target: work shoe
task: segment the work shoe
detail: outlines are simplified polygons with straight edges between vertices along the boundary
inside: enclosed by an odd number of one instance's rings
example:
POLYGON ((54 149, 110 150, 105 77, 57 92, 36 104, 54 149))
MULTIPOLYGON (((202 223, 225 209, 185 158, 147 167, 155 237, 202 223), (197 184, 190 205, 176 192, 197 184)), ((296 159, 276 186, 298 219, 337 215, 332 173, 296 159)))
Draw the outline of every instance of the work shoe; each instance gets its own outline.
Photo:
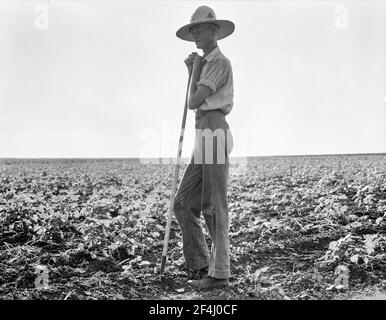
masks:
POLYGON ((229 280, 227 279, 221 279, 215 278, 208 276, 206 276, 206 277, 200 280, 189 280, 188 283, 198 290, 209 290, 217 288, 224 288, 228 286, 229 284, 229 280))
POLYGON ((203 278, 207 275, 208 271, 208 267, 204 267, 204 268, 192 270, 193 269, 188 269, 187 272, 187 278, 191 280, 198 280, 203 278))

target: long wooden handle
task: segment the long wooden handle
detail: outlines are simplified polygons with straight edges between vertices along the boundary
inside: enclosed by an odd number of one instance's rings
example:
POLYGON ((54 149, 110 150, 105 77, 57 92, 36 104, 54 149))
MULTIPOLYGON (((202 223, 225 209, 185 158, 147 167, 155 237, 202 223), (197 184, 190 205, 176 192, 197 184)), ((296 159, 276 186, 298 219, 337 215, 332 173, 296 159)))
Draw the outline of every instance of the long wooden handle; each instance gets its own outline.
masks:
POLYGON ((174 205, 176 189, 179 171, 183 142, 186 120, 188 104, 188 95, 192 71, 190 67, 189 71, 189 75, 187 87, 186 91, 184 111, 182 121, 177 154, 177 160, 175 168, 174 175, 172 190, 170 205, 168 215, 166 227, 161 261, 160 274, 160 280, 162 280, 162 276, 166 262, 169 239, 172 219, 174 212, 174 205))

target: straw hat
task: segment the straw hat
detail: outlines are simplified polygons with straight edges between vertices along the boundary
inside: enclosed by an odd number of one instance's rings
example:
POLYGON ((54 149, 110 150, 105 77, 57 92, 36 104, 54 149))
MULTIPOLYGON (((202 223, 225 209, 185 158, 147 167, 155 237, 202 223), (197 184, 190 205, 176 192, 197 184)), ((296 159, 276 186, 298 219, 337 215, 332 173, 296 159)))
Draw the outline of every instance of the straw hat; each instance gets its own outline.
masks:
POLYGON ((213 23, 219 26, 219 31, 218 35, 217 40, 223 39, 233 33, 235 27, 234 23, 228 20, 217 20, 214 10, 207 6, 199 6, 193 14, 191 18, 190 23, 180 28, 176 33, 177 37, 183 40, 194 42, 195 40, 189 29, 193 26, 198 24, 205 23, 213 23))

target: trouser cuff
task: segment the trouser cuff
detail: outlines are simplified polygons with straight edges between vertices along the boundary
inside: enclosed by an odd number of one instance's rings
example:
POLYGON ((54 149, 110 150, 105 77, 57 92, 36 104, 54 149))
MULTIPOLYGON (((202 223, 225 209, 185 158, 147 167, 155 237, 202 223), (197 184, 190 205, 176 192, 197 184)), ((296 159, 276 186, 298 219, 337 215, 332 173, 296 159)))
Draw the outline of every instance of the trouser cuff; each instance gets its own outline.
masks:
POLYGON ((216 270, 210 270, 208 273, 209 276, 215 278, 224 279, 228 279, 230 276, 230 271, 216 270))
POLYGON ((208 260, 203 260, 199 261, 186 261, 185 265, 186 267, 187 268, 195 270, 198 270, 209 266, 209 264, 208 260))

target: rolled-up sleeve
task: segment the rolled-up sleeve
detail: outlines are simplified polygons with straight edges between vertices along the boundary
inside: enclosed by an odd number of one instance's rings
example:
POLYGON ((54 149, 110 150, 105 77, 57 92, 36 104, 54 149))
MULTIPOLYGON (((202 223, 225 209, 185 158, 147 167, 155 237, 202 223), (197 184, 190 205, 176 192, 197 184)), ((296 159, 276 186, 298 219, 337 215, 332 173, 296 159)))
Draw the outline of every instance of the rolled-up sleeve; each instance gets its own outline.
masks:
POLYGON ((197 84, 197 86, 202 85, 209 87, 211 89, 211 93, 214 94, 221 86, 225 84, 229 73, 230 69, 228 65, 225 60, 219 59, 218 60, 211 62, 205 75, 197 84))

